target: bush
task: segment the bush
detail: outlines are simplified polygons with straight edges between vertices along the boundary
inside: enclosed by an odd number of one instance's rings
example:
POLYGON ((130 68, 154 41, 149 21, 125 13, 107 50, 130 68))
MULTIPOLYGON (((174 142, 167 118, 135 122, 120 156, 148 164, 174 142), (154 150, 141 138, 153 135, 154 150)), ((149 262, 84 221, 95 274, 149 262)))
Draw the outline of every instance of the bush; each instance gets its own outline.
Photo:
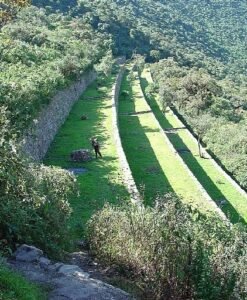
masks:
POLYGON ((247 257, 246 252, 247 241, 245 228, 236 226, 232 227, 224 223, 215 216, 207 217, 183 204, 174 195, 167 195, 157 200, 155 207, 139 208, 135 206, 114 207, 107 205, 92 217, 88 224, 88 238, 92 254, 96 255, 101 261, 107 264, 116 265, 128 274, 135 277, 137 283, 142 286, 146 293, 154 299, 203 299, 207 300, 222 299, 243 299, 247 296, 246 287, 247 279, 244 270, 247 257))
POLYGON ((24 243, 34 244, 50 254, 58 256, 61 252, 61 248, 66 247, 66 237, 69 236, 67 222, 70 215, 70 207, 67 199, 74 190, 74 184, 75 178, 66 171, 56 168, 51 168, 40 165, 31 164, 19 154, 15 142, 8 125, 7 112, 3 107, 0 111, 0 185, 0 251, 10 251, 19 243, 24 243))

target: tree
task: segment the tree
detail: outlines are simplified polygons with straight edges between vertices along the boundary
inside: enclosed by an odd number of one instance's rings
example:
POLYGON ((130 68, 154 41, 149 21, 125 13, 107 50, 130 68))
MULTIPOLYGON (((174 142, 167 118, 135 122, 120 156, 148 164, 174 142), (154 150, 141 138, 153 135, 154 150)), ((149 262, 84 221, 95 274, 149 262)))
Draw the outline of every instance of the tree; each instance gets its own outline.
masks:
POLYGON ((208 108, 213 102, 213 96, 220 95, 221 91, 220 85, 219 87, 216 82, 211 76, 200 71, 192 70, 189 74, 182 79, 181 84, 182 88, 184 89, 187 94, 187 106, 193 115, 194 110, 197 116, 204 110, 208 108))
POLYGON ((160 51, 158 50, 151 50, 150 52, 150 56, 155 60, 153 61, 157 61, 155 62, 159 61, 160 57, 160 51))
POLYGON ((167 107, 172 106, 174 98, 174 95, 171 90, 167 86, 163 85, 159 87, 159 98, 161 102, 162 107, 162 111, 165 112, 167 107))
POLYGON ((8 21, 15 16, 18 11, 22 8, 27 6, 31 4, 31 0, 2 0, 0 4, 0 26, 2 26, 8 21))
POLYGON ((132 56, 133 64, 133 69, 134 71, 137 70, 139 74, 142 72, 145 66, 145 57, 139 54, 134 53, 132 56))
POLYGON ((201 118, 190 118, 188 119, 189 123, 190 124, 197 135, 198 148, 199 154, 201 158, 204 158, 201 146, 201 143, 203 138, 209 130, 212 125, 214 121, 214 120, 211 116, 207 114, 204 114, 199 117, 201 118))
POLYGON ((96 70, 99 72, 103 73, 106 77, 110 75, 111 74, 114 63, 114 59, 111 51, 108 51, 104 57, 103 57, 98 65, 96 65, 96 70))

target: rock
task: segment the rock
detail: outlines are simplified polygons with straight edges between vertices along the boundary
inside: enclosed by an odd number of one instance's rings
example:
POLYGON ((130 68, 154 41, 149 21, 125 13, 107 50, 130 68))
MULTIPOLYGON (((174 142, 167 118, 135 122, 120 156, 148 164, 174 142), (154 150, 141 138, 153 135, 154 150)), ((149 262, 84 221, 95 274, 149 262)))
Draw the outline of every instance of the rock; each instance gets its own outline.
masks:
POLYGON ((82 115, 80 119, 83 120, 88 120, 88 116, 84 115, 82 115))
POLYGON ((44 269, 48 269, 48 267, 51 263, 52 262, 48 259, 44 257, 41 257, 39 260, 40 267, 44 269))
POLYGON ((132 298, 128 294, 124 292, 117 288, 111 286, 100 281, 92 279, 82 280, 82 281, 71 278, 70 281, 67 277, 58 278, 55 282, 56 288, 50 295, 49 300, 60 300, 64 299, 71 300, 111 300, 109 299, 116 300, 129 300, 132 298))
POLYGON ((54 263, 56 264, 51 264, 47 266, 47 270, 50 272, 57 272, 58 271, 60 267, 64 265, 63 263, 54 263))
POLYGON ((35 262, 39 261, 40 257, 43 255, 43 251, 33 246, 29 246, 24 244, 18 248, 14 254, 14 256, 17 261, 30 262, 35 262))
POLYGON ((96 300, 128 300, 133 299, 130 295, 123 291, 101 281, 91 278, 89 274, 85 272, 77 265, 66 265, 62 263, 51 264, 49 259, 42 256, 41 257, 42 251, 34 247, 23 245, 17 251, 16 255, 19 255, 24 252, 33 253, 37 254, 32 258, 36 260, 31 262, 12 260, 14 259, 9 260, 8 264, 12 269, 16 270, 26 277, 30 281, 40 284, 46 288, 48 292, 47 299, 52 300, 96 300), (40 267, 40 263, 46 265, 47 269, 40 267), (39 263, 38 265, 36 259, 39 263))
POLYGON ((91 155, 90 150, 86 149, 81 149, 73 151, 70 155, 71 160, 75 162, 84 162, 92 160, 92 156, 91 155))
POLYGON ((220 199, 219 201, 219 205, 222 206, 226 205, 227 204, 227 200, 225 199, 220 199))
POLYGON ((85 279, 89 278, 89 274, 85 272, 82 271, 81 268, 75 265, 64 265, 60 267, 58 271, 59 274, 67 275, 67 276, 71 275, 75 276, 79 278, 83 278, 85 279))

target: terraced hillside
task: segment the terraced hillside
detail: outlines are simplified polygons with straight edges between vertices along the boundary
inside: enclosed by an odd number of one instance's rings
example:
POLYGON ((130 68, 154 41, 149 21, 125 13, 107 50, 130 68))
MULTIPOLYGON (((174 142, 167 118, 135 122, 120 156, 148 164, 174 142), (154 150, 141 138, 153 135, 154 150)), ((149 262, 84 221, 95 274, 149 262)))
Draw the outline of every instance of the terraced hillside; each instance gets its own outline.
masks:
MULTIPOLYGON (((247 197, 245 192, 239 188, 237 184, 226 175, 214 161, 211 157, 207 155, 207 158, 201 158, 198 153, 198 148, 196 140, 186 128, 184 124, 178 119, 171 109, 167 109, 163 115, 161 106, 159 102, 158 95, 154 95, 151 97, 147 97, 152 110, 159 121, 168 138, 173 145, 177 152, 191 171, 202 185, 210 196, 215 202, 229 218, 234 223, 240 220, 247 221, 247 197), (184 149, 187 151, 178 151, 184 149)), ((141 77, 142 86, 144 90, 152 81, 151 75, 148 69, 145 69, 141 77)))
POLYGON ((171 144, 161 129, 142 92, 137 72, 134 79, 129 80, 127 73, 124 78, 121 89, 119 103, 119 119, 120 133, 124 149, 134 178, 139 189, 143 194, 146 204, 152 204, 157 195, 169 192, 174 192, 182 198, 186 202, 198 208, 205 213, 209 211, 215 211, 215 207, 206 193, 184 164, 179 155, 175 153, 171 144))

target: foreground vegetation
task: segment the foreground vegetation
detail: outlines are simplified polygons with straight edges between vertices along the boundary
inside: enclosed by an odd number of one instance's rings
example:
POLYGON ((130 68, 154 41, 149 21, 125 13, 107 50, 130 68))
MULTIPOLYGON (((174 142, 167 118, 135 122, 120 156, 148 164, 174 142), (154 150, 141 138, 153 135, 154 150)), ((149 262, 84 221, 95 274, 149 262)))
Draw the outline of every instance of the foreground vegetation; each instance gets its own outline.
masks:
POLYGON ((32 284, 28 282, 23 278, 20 275, 16 274, 9 270, 4 266, 0 264, 0 300, 45 300, 46 296, 44 292, 39 288, 33 284, 32 284))
POLYGON ((0 117, 0 222, 0 251, 6 254, 10 254, 17 244, 24 243, 34 244, 50 254, 59 256, 63 251, 62 249, 69 243, 68 238, 68 220, 71 210, 68 203, 68 199, 74 191, 74 183, 75 179, 70 173, 54 167, 49 168, 42 165, 31 163, 19 153, 17 143, 15 140, 15 133, 10 131, 7 110, 1 110, 0 117))
POLYGON ((192 211, 190 207, 183 204, 173 195, 169 194, 158 198, 153 208, 149 207, 123 206, 118 207, 108 205, 92 217, 88 226, 88 238, 90 242, 91 252, 107 265, 118 266, 120 270, 138 284, 144 291, 143 299, 171 299, 184 300, 199 299, 204 300, 227 299, 247 299, 246 288, 247 281, 245 269, 247 258, 247 241, 246 228, 239 226, 230 227, 216 218, 203 216, 197 211, 192 211))

